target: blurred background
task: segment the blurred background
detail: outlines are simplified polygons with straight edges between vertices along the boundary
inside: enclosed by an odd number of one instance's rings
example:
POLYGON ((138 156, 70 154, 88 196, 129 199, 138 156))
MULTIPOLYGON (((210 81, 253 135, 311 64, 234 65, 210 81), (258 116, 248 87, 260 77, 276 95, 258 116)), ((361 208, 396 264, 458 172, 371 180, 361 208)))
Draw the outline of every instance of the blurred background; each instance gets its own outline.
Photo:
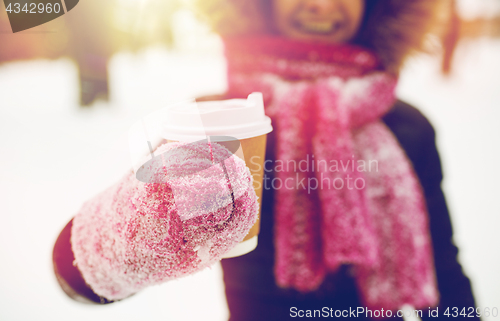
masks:
MULTIPOLYGON (((52 270, 51 251, 58 234, 84 202, 121 178, 130 168, 127 133, 130 126, 143 116, 170 103, 188 98, 225 92, 226 68, 221 40, 192 11, 190 0, 82 0, 72 11, 57 19, 37 27, 13 34, 4 7, 0 5, 0 258, 0 320, 139 320, 226 320, 228 315, 219 265, 193 276, 147 289, 124 301, 105 306, 87 306, 71 301, 60 289, 52 270)), ((500 0, 439 0, 443 4, 439 14, 440 22, 428 39, 429 53, 415 56, 405 66, 398 89, 399 97, 416 106, 428 117, 435 127, 445 175, 444 188, 451 211, 456 243, 460 249, 460 260, 466 273, 471 279, 478 307, 500 307, 500 192, 500 15, 500 0)))

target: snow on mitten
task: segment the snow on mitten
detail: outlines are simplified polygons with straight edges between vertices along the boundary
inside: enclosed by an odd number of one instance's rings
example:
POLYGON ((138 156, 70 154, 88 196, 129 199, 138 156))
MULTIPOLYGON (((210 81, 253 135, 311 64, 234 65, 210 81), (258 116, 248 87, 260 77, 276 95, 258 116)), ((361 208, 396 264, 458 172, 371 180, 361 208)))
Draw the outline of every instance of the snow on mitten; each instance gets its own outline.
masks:
POLYGON ((162 145, 155 151, 158 161, 150 170, 150 183, 140 182, 131 171, 119 182, 84 204, 73 220, 71 239, 76 265, 87 283, 95 293, 109 300, 120 300, 146 287, 197 272, 213 264, 242 240, 256 221, 258 213, 257 197, 252 186, 252 177, 244 162, 220 144, 214 143, 198 142, 189 144, 183 143, 171 143, 162 145))

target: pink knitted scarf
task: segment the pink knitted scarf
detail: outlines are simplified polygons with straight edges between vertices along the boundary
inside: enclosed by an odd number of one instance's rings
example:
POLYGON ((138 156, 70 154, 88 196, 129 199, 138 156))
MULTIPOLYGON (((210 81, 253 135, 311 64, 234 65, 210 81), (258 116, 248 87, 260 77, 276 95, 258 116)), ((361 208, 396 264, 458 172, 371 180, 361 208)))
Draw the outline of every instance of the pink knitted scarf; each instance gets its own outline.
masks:
POLYGON ((277 140, 276 161, 272 164, 276 175, 268 188, 275 188, 275 274, 278 286, 291 287, 303 292, 312 291, 319 287, 328 272, 337 270, 342 264, 352 264, 361 298, 368 307, 396 310, 407 304, 417 308, 436 305, 438 296, 436 286, 426 206, 421 187, 409 160, 391 132, 380 120, 395 102, 396 78, 380 70, 378 61, 374 54, 358 47, 306 43, 277 38, 225 39, 230 95, 243 97, 254 90, 264 92, 267 114, 272 118, 277 140))

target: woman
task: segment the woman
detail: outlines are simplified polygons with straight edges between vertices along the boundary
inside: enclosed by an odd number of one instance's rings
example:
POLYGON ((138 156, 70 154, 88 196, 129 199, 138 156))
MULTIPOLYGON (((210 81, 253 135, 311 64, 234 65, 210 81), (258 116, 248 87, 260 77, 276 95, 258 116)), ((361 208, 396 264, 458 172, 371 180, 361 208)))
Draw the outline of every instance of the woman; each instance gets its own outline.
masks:
POLYGON ((276 0, 272 1, 202 0, 198 6, 217 32, 223 36, 228 64, 228 91, 225 97, 244 97, 252 91, 263 91, 266 102, 266 113, 272 118, 275 131, 269 139, 266 170, 259 247, 249 255, 222 261, 226 294, 232 320, 281 320, 304 316, 333 316, 334 312, 365 307, 359 318, 374 318, 373 310, 390 309, 393 316, 401 316, 395 311, 407 303, 422 311, 422 320, 430 317, 428 307, 439 305, 439 317, 448 309, 475 307, 470 283, 457 260, 457 247, 453 244, 451 223, 441 187, 442 174, 433 127, 417 109, 394 98, 394 88, 400 68, 410 53, 422 49, 424 37, 433 20, 435 1, 333 0, 276 0), (367 161, 370 154, 381 165, 380 171, 346 167, 300 170, 282 167, 285 162, 314 164, 314 158, 329 162, 367 161), (336 186, 318 187, 326 178, 336 186), (394 173, 408 164, 401 179, 394 173), (349 179, 359 183, 348 188, 349 179), (399 228, 405 235, 396 235, 399 228), (412 185, 414 177, 418 186, 412 185))

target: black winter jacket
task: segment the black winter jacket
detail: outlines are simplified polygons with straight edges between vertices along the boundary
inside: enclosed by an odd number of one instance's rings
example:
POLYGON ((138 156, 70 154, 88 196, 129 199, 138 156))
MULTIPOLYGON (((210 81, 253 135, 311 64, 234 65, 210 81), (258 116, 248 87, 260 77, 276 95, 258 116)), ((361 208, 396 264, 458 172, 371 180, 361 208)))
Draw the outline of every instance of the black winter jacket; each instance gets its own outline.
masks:
MULTIPOLYGON (((226 295, 232 321, 256 320, 261 321, 298 319, 300 309, 305 313, 309 310, 320 310, 326 317, 325 306, 328 311, 343 310, 351 311, 363 306, 359 300, 356 287, 349 266, 343 266, 337 273, 329 275, 317 291, 305 295, 293 290, 287 290, 277 287, 273 273, 274 259, 273 232, 273 200, 274 194, 272 189, 263 190, 261 228, 258 247, 253 252, 240 257, 222 260, 226 295)), ((422 309, 422 319, 450 319, 444 315, 447 307, 452 315, 454 307, 458 308, 458 314, 465 307, 468 314, 475 305, 470 283, 457 259, 458 248, 453 244, 451 222, 443 193, 441 189, 442 173, 440 160, 435 143, 435 132, 428 120, 415 108, 399 100, 383 120, 396 137, 412 163, 423 188, 428 208, 436 271, 440 295, 439 318, 429 318, 429 309, 422 309)), ((274 136, 272 132, 268 138, 266 159, 274 159, 274 136)), ((363 319, 367 314, 359 314, 355 319, 363 319)))

